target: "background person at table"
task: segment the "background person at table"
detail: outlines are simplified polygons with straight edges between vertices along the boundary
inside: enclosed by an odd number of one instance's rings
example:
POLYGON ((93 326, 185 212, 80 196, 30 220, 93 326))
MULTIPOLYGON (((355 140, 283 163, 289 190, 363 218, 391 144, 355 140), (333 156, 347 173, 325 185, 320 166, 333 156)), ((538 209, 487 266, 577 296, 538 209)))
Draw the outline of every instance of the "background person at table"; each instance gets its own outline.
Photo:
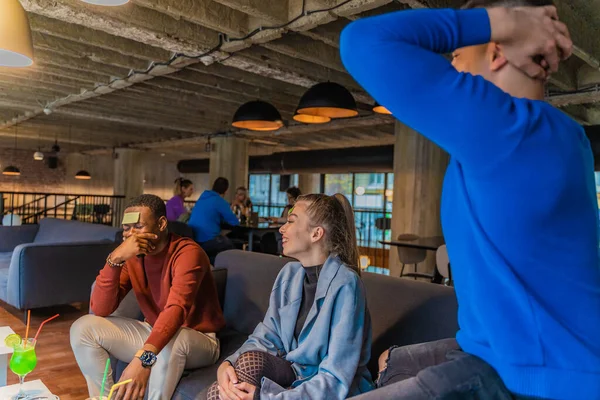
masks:
MULTIPOLYGON (((287 218, 290 211, 295 204, 298 198, 302 194, 299 188, 295 187, 291 187, 286 190, 287 200, 287 204, 282 212, 281 217, 273 217, 269 218, 270 221, 276 223, 283 223, 287 222, 287 218)), ((275 239, 277 243, 277 248, 278 254, 283 254, 282 237, 281 232, 275 232, 275 239)))
POLYGON ((174 192, 174 196, 166 202, 167 216, 168 221, 177 221, 181 218, 185 218, 185 215, 188 214, 186 220, 189 218, 189 210, 185 206, 184 200, 193 194, 194 188, 192 181, 180 177, 175 180, 174 192))
POLYGON ((420 10, 396 12, 352 22, 342 33, 340 46, 343 62, 350 73, 376 100, 390 110, 396 118, 439 145, 451 155, 444 182, 442 201, 442 222, 458 300, 459 333, 451 340, 394 349, 380 359, 383 369, 377 398, 400 399, 434 398, 509 399, 522 397, 540 399, 600 399, 600 272, 598 254, 599 241, 593 155, 582 125, 544 101, 546 79, 558 69, 559 61, 572 53, 572 41, 550 0, 474 0, 462 10, 420 10), (443 56, 453 52, 452 64, 443 56))
POLYGON ((212 265, 217 254, 226 250, 233 249, 234 245, 229 238, 221 234, 222 226, 224 224, 231 226, 238 226, 240 222, 236 216, 232 211, 227 201, 223 198, 229 187, 229 181, 225 178, 219 177, 215 181, 211 190, 204 191, 196 203, 192 211, 188 224, 193 230, 195 239, 208 254, 212 265))
MULTIPOLYGON (((142 399, 146 391, 149 400, 170 399, 185 368, 199 368, 213 364, 219 357, 219 342, 215 335, 225 324, 219 303, 215 284, 207 256, 196 242, 168 232, 165 205, 161 198, 151 195, 141 195, 129 204, 124 213, 139 213, 139 220, 123 225, 124 242, 108 256, 107 263, 97 278, 91 299, 91 309, 95 315, 87 315, 74 322, 70 332, 71 344, 78 364, 87 382, 90 396, 98 396, 106 362, 110 355, 129 364, 121 376, 121 380, 133 379, 132 383, 122 387, 115 398, 120 399, 142 399), (132 289, 146 321, 110 316, 130 290, 132 289)), ((113 381, 110 374, 105 387, 111 388, 113 381)))
POLYGON ((300 261, 288 263, 281 271, 274 284, 266 316, 242 346, 219 367, 217 381, 209 389, 207 398, 211 400, 266 399, 343 399, 372 389, 371 377, 366 367, 371 350, 371 323, 365 297, 365 290, 360 276, 353 210, 346 198, 340 194, 333 196, 317 194, 300 197, 286 224, 280 229, 284 239, 284 254, 300 261))
POLYGON ((234 214, 240 219, 247 219, 252 211, 253 207, 252 202, 248 196, 248 189, 242 186, 236 189, 235 196, 231 205, 231 208, 234 214))

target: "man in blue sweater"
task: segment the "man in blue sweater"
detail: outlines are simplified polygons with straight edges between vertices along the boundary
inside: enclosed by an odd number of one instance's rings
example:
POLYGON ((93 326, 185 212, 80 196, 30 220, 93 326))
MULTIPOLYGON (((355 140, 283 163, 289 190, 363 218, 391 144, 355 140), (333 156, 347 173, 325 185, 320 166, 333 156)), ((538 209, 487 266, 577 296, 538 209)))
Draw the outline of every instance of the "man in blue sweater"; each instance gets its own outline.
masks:
POLYGON ((194 233, 194 238, 208 255, 212 265, 216 256, 220 252, 235 248, 230 239, 225 236, 221 235, 221 225, 225 223, 231 226, 239 226, 239 221, 235 215, 231 210, 229 205, 223 197, 228 190, 229 186, 229 181, 225 178, 220 177, 215 180, 211 191, 204 191, 196 203, 192 211, 188 224, 192 229, 194 233))
POLYGON ((461 10, 426 10, 404 11, 359 20, 346 27, 341 38, 341 57, 348 71, 379 103, 387 107, 399 120, 432 140, 451 155, 442 194, 442 224, 448 248, 459 306, 458 316, 460 328, 455 339, 393 349, 383 354, 379 386, 385 386, 372 397, 390 399, 501 399, 526 398, 561 399, 600 399, 600 269, 598 259, 598 211, 590 145, 580 125, 544 101, 544 81, 558 69, 559 61, 571 55, 572 44, 566 26, 560 22, 549 0, 474 0, 461 10), (454 52, 452 64, 441 55, 454 52))

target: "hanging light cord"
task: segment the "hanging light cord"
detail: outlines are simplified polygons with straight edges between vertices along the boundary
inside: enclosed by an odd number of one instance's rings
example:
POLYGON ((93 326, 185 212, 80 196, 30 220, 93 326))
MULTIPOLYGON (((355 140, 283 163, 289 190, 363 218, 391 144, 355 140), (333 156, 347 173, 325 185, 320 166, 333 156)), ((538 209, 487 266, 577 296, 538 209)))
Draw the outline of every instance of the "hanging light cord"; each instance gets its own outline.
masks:
MULTIPOLYGON (((225 43, 244 41, 251 38, 261 32, 275 30, 284 29, 297 21, 303 17, 315 14, 333 11, 349 3, 354 0, 346 0, 332 7, 306 11, 306 0, 303 0, 301 12, 298 16, 283 24, 271 26, 263 26, 259 27, 242 37, 231 37, 225 33, 221 32, 218 33, 218 44, 205 52, 198 55, 192 56, 185 53, 174 53, 168 61, 164 62, 151 62, 149 66, 144 70, 137 70, 131 69, 126 78, 116 78, 112 80, 107 84, 101 84, 95 87, 93 91, 95 91, 99 88, 104 87, 108 87, 116 82, 123 81, 137 75, 144 75, 150 73, 157 67, 170 66, 179 58, 184 58, 192 60, 200 60, 220 50, 225 43)), ((573 91, 557 91, 547 92, 547 96, 551 98, 565 94, 576 94, 593 92, 598 90, 598 84, 592 87, 573 91)), ((52 109, 52 105, 58 101, 68 99, 78 95, 70 94, 64 98, 47 103, 46 107, 52 109)), ((392 3, 403 4, 401 0, 392 0, 392 3)), ((226 60, 233 56, 233 53, 221 60, 222 61, 226 60)))
MULTIPOLYGON (((116 82, 123 81, 137 75, 144 75, 148 74, 158 67, 171 66, 177 59, 182 58, 193 60, 200 60, 220 50, 225 43, 235 42, 248 40, 261 32, 284 29, 304 17, 320 13, 329 12, 333 11, 349 3, 354 0, 346 0, 334 6, 326 8, 306 11, 306 0, 303 0, 301 12, 298 16, 283 24, 271 26, 262 26, 255 29, 246 35, 241 37, 233 37, 221 32, 218 33, 218 44, 212 48, 203 53, 193 56, 183 53, 175 53, 167 62, 151 62, 149 66, 144 70, 130 70, 129 74, 124 78, 116 78, 112 80, 107 84, 102 84, 95 87, 94 91, 101 87, 107 87, 116 82)), ((58 100, 48 103, 46 107, 51 109, 53 104, 58 100)), ((65 98, 59 100, 67 99, 71 97, 79 95, 70 94, 65 98)), ((226 59, 233 55, 230 54, 226 59)))

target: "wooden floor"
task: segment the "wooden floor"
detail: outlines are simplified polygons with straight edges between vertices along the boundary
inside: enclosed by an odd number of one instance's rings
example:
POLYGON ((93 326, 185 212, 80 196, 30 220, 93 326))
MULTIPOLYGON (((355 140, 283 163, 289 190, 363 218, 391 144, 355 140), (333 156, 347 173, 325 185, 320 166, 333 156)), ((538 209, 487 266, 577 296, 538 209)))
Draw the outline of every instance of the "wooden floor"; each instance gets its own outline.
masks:
MULTIPOLYGON (((61 400, 83 400, 88 397, 86 383, 76 363, 69 341, 69 332, 71 324, 78 318, 87 313, 87 304, 36 310, 32 311, 30 337, 34 335, 42 321, 60 312, 60 317, 45 325, 39 338, 36 350, 38 363, 34 371, 26 377, 26 381, 41 379, 53 394, 59 396, 61 400)), ((25 323, 23 323, 23 313, 5 304, 0 302, 0 326, 9 326, 17 333, 24 336, 25 332, 25 323)), ((8 384, 18 383, 18 377, 8 369, 8 384)))

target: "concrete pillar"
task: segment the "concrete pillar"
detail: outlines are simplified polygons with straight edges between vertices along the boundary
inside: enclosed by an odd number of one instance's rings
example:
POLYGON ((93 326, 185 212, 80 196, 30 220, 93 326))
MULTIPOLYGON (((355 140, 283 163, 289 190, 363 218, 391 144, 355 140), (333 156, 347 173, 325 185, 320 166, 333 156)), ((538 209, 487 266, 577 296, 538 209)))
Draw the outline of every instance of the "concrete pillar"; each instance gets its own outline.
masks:
POLYGON ((210 155, 209 173, 210 177, 209 181, 211 188, 214 181, 219 177, 223 177, 229 180, 230 187, 225 197, 228 202, 232 201, 236 188, 240 186, 248 187, 249 155, 249 143, 247 139, 229 136, 211 138, 211 143, 213 146, 210 155))
POLYGON ((320 193, 320 174, 298 174, 298 186, 302 193, 303 194, 320 193))
POLYGON ((125 203, 143 193, 144 167, 144 152, 133 149, 121 148, 115 150, 114 167, 114 195, 125 195, 125 203))
MULTIPOLYGON (((448 163, 448 155, 443 150, 423 136, 399 122, 396 122, 395 131, 396 138, 394 154, 394 173, 392 227, 392 239, 396 239, 399 234, 410 233, 424 237, 441 235, 440 205, 443 180, 448 163)), ((396 247, 390 248, 390 272, 392 276, 399 276, 401 268, 396 247)), ((435 256, 434 252, 429 252, 427 262, 419 265, 419 272, 431 273, 435 265, 435 256)), ((411 272, 413 267, 407 267, 411 272)))

